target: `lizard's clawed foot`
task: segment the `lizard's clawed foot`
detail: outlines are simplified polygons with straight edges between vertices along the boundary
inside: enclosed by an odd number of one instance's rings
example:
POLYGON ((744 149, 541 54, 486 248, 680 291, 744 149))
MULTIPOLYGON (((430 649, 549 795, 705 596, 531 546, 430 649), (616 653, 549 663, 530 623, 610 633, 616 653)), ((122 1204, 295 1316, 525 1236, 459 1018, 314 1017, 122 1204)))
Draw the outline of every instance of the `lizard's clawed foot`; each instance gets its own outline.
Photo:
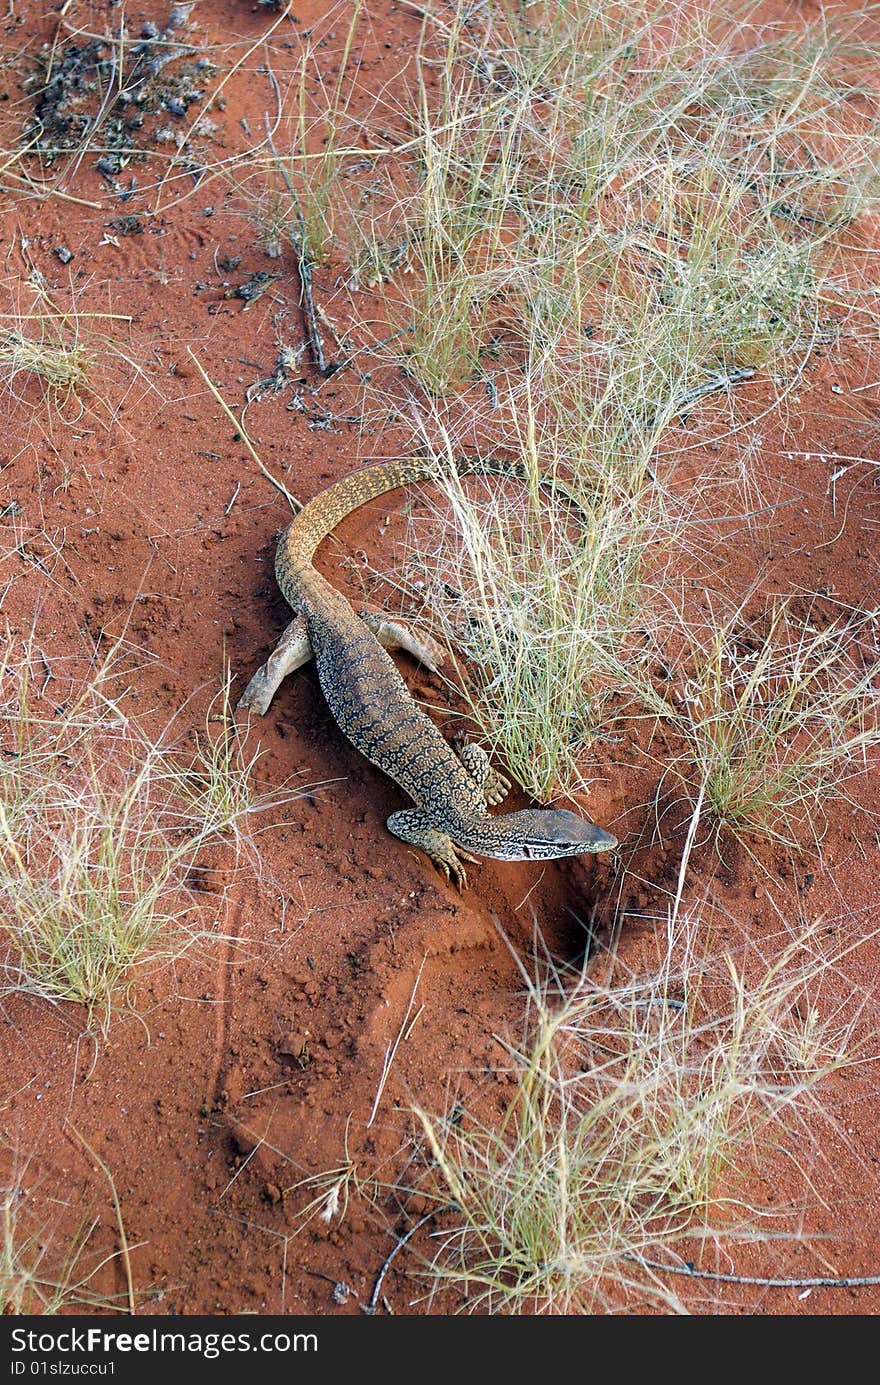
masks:
POLYGON ((418 808, 395 812, 387 820, 388 829, 400 839, 419 848, 427 854, 438 871, 454 884, 460 893, 468 885, 464 862, 478 863, 478 859, 459 846, 445 833, 434 827, 427 816, 418 808))
POLYGON ((464 862, 479 864, 479 859, 467 852, 450 841, 450 848, 448 854, 440 855, 431 852, 430 857, 436 869, 455 885, 460 894, 467 886, 467 877, 464 862))
POLYGON ((501 803, 506 797, 512 785, 510 780, 499 771, 491 767, 483 788, 486 803, 491 806, 495 806, 501 803))

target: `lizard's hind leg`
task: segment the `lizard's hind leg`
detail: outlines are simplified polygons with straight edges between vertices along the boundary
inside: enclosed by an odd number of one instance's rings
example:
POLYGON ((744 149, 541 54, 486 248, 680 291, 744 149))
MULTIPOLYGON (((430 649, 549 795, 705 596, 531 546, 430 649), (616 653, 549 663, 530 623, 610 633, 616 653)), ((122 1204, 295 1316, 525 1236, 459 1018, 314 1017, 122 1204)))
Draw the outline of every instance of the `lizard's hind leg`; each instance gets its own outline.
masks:
POLYGON ((391 650, 402 649, 411 654, 432 672, 438 672, 445 658, 445 652, 441 645, 425 632, 402 621, 391 618, 385 613, 368 608, 361 608, 357 613, 385 649, 391 650))
POLYGON ((502 774, 491 766, 488 755, 483 747, 475 743, 461 743, 455 746, 459 758, 466 771, 476 783, 483 794, 486 803, 492 807, 503 801, 511 786, 510 781, 502 774))
POLYGON ((305 617, 297 615, 286 627, 275 649, 265 664, 261 666, 251 679, 238 703, 238 707, 251 709, 261 716, 265 714, 279 685, 287 675, 308 662, 314 656, 305 617))

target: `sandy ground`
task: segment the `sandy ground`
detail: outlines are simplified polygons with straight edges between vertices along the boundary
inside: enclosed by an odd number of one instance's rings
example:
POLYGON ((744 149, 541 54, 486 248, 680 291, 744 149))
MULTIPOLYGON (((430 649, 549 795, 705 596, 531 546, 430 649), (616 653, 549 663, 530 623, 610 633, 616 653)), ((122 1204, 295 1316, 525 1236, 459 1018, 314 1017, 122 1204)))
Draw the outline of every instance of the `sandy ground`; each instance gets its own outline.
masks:
MULTIPOLYGON (((687 802, 670 797, 653 817, 660 769, 631 741, 597 745, 590 813, 622 839, 619 862, 606 857, 545 865, 481 863, 462 897, 383 827, 403 797, 338 734, 310 669, 289 680, 259 728, 265 786, 296 776, 322 786, 286 805, 259 839, 263 879, 227 847, 206 856, 196 898, 201 925, 219 935, 214 945, 137 982, 133 999, 143 1020, 123 1015, 95 1039, 81 1010, 16 995, 3 1000, 0 1130, 17 1157, 28 1204, 63 1236, 94 1211, 96 1258, 119 1248, 108 1182, 70 1130, 74 1125, 112 1172, 123 1213, 139 1307, 144 1313, 359 1313, 390 1250, 428 1206, 415 1190, 426 1165, 410 1106, 443 1111, 453 1099, 491 1119, 505 1110, 513 1089, 503 1039, 521 1036, 524 996, 513 953, 529 957, 536 920, 554 956, 575 963, 593 946, 599 966, 637 972, 656 961, 690 816, 687 802), (316 1193, 296 1183, 351 1163, 360 1177, 400 1185, 369 1200, 357 1191, 328 1225, 302 1212, 316 1193), (418 1020, 398 1049, 376 1104, 388 1050, 418 1006, 418 1020)), ((0 441, 3 520, 2 619, 13 642, 36 625, 48 665, 125 633, 142 657, 130 707, 161 727, 173 717, 184 740, 200 727, 229 659, 239 689, 266 655, 287 616, 272 575, 273 538, 288 516, 198 374, 189 347, 235 407, 277 361, 277 339, 303 341, 295 263, 264 254, 232 186, 154 159, 107 175, 134 196, 117 197, 89 153, 64 181, 72 200, 8 197, 0 228, 8 310, 30 265, 82 312, 125 314, 96 324, 126 355, 102 350, 89 392, 49 418, 35 391, 18 391, 0 441), (228 294, 259 272, 279 275, 253 303, 228 294)), ((847 328, 840 343, 817 354, 787 415, 760 418, 760 474, 770 512, 757 525, 731 524, 683 576, 697 584, 709 565, 734 589, 804 590, 867 606, 877 601, 876 468, 856 465, 838 482, 832 514, 827 455, 876 455, 878 391, 852 392, 880 376, 876 336, 847 328)), ((704 1254, 705 1267, 757 1276, 870 1275, 880 1264, 879 1099, 870 1066, 831 1077, 790 1161, 778 1157, 746 1190, 756 1205, 789 1206, 800 1237, 704 1254)), ((820 854, 757 848, 761 867, 733 846, 720 862, 709 839, 694 850, 692 896, 712 913, 715 944, 766 960, 783 916, 823 924, 832 947, 876 929, 877 819, 835 806, 820 854)), ((288 389, 251 407, 247 425, 264 458, 304 500, 370 457, 405 446, 404 435, 367 421, 357 370, 323 380, 303 361, 288 389)), ((260 44, 279 13, 233 0, 204 0, 183 33, 198 55, 217 56, 206 93, 244 56, 186 155, 208 164, 246 150, 274 106, 267 61, 284 90, 296 60, 286 19, 260 44)), ((876 1312, 878 1290, 766 1288, 710 1283, 676 1288, 695 1311, 823 1314, 876 1312)), ((390 568, 404 524, 386 502, 354 515, 320 554, 320 569, 354 600, 362 593, 361 549, 379 571, 390 568)), ((22 0, 4 21, 6 120, 20 129, 35 101, 23 84, 42 43, 69 42, 45 7, 22 0)), ((411 8, 375 1, 359 52, 364 87, 376 92, 399 71, 419 36, 411 8)), ((465 1301, 455 1293, 429 1301, 422 1271, 436 1224, 427 1222, 392 1264, 382 1289, 395 1313, 457 1311, 465 1301)), ((857 1033, 869 1046, 876 1033, 877 939, 848 954, 822 1003, 863 1007, 857 1033)), ((317 297, 344 331, 357 317, 341 260, 316 272, 317 297)), ((448 726, 450 697, 438 680, 401 658, 409 684, 448 726)), ((120 11, 80 2, 65 9, 68 26, 103 34, 120 11)), ((204 117, 207 94, 177 114, 148 115, 145 130, 188 128, 204 117)), ((759 418, 770 396, 759 380, 737 396, 742 425, 759 418)), ((118 1256, 96 1279, 105 1294, 126 1291, 118 1256)), ((318 22, 328 7, 305 0, 294 7, 300 32, 318 22)), ((148 2, 126 13, 130 30, 167 14, 148 2)), ((877 773, 858 783, 859 802, 878 809, 877 773)))

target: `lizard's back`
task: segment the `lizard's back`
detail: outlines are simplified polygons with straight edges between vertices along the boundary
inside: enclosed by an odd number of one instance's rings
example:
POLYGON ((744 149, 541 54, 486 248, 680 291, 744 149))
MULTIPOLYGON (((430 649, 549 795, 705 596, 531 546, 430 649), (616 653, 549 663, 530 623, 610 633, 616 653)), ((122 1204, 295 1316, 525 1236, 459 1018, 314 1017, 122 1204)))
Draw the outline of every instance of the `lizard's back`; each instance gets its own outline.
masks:
POLYGON ((357 749, 405 790, 419 806, 427 806, 447 820, 485 810, 478 789, 434 723, 417 705, 393 661, 341 594, 310 567, 294 579, 292 595, 298 610, 307 617, 322 692, 338 726, 357 749))

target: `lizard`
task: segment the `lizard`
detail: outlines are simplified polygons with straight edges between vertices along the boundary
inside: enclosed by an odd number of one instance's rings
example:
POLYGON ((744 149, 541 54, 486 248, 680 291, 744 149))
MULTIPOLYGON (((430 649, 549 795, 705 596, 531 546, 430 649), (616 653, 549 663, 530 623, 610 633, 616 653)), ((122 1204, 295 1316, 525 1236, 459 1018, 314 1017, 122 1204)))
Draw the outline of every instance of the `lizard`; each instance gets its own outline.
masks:
MULTIPOLYGON (((278 539, 275 561, 276 581, 294 615, 269 658, 253 675, 237 705, 263 716, 285 676, 314 658, 322 692, 339 729, 364 756, 401 786, 415 806, 390 814, 386 827, 399 839, 424 851, 439 871, 461 891, 467 884, 465 862, 476 863, 478 855, 503 860, 539 860, 607 851, 618 845, 612 834, 567 809, 538 808, 493 815, 486 810, 504 800, 511 783, 491 766, 486 750, 474 742, 454 748, 414 700, 387 650, 405 649, 435 673, 443 651, 430 637, 387 615, 365 608, 359 611, 317 571, 312 560, 319 545, 347 515, 386 492, 435 477, 436 469, 424 458, 368 465, 348 474, 304 505, 278 539)), ((517 468, 466 458, 456 463, 457 472, 491 471, 517 475, 517 468)))

